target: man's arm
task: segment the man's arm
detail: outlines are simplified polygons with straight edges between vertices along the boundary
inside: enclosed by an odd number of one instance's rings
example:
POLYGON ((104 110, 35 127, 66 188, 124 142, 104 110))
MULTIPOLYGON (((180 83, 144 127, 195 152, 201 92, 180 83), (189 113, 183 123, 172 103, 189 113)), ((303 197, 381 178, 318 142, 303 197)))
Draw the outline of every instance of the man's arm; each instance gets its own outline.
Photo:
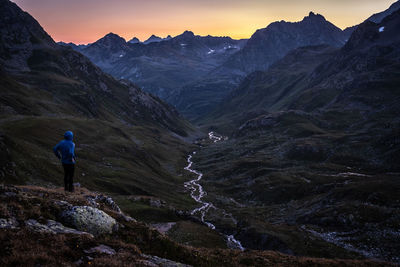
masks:
POLYGON ((53 151, 55 155, 58 159, 61 159, 61 156, 59 151, 58 151, 60 143, 58 143, 55 147, 54 145, 53 151))
POLYGON ((73 162, 76 162, 75 147, 75 143, 73 143, 72 156, 73 162))

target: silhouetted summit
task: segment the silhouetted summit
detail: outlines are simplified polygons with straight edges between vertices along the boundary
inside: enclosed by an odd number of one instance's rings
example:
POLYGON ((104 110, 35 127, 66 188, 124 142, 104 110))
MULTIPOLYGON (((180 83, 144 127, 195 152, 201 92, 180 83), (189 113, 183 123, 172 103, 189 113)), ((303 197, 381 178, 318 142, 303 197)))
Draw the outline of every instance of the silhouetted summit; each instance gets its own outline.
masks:
POLYGON ((113 33, 109 33, 91 45, 98 45, 103 46, 109 48, 111 48, 125 45, 126 44, 126 40, 118 35, 113 33))

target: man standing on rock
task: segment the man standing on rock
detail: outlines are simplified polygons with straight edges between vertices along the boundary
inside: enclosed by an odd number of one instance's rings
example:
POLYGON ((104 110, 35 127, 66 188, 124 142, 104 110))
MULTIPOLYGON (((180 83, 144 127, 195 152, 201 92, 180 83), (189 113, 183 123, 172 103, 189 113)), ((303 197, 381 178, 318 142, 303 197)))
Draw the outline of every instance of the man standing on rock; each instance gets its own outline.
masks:
POLYGON ((75 154, 74 152, 75 148, 75 144, 72 142, 73 138, 73 134, 70 130, 64 133, 64 140, 60 141, 53 149, 55 155, 61 160, 64 170, 64 175, 65 191, 74 192, 73 179, 75 167, 75 154))

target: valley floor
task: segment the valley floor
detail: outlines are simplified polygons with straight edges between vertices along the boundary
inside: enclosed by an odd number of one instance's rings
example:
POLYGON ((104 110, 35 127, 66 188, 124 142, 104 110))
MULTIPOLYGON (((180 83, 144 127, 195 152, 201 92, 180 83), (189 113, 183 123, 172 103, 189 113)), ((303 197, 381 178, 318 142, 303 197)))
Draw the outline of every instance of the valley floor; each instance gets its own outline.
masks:
POLYGON ((397 196, 399 191, 398 174, 394 173, 379 174, 335 164, 311 162, 296 162, 287 160, 283 162, 273 158, 273 153, 268 153, 264 146, 260 149, 260 142, 250 142, 240 147, 237 139, 220 138, 226 140, 218 143, 205 139, 201 140, 199 144, 201 148, 190 159, 190 167, 197 170, 196 175, 202 175, 200 192, 193 189, 192 193, 196 196, 201 193, 201 204, 205 207, 200 215, 202 220, 225 234, 234 235, 243 247, 262 250, 275 250, 290 254, 331 258, 339 257, 352 259, 359 258, 379 259, 399 263, 398 253, 400 249, 397 241, 400 233, 398 226, 400 216, 397 196))

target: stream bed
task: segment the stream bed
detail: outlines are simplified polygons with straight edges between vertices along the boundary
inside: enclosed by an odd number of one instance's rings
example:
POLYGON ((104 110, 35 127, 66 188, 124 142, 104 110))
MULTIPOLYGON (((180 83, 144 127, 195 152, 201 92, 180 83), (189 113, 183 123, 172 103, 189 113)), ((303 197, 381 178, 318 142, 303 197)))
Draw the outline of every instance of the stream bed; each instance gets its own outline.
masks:
MULTIPOLYGON (((213 203, 203 200, 203 197, 208 194, 204 190, 204 189, 200 183, 204 174, 192 168, 193 163, 192 159, 196 152, 194 152, 188 156, 187 161, 188 165, 184 169, 196 175, 196 178, 184 183, 185 188, 189 189, 191 197, 201 206, 196 208, 191 211, 191 215, 197 215, 201 218, 199 219, 210 228, 219 232, 215 225, 213 223, 206 221, 205 216, 206 218, 207 213, 218 209, 213 203)), ((224 235, 226 239, 228 247, 234 249, 238 249, 243 251, 245 248, 240 244, 242 243, 233 236, 235 235, 224 235)), ((211 140, 216 143, 226 139, 221 136, 216 135, 213 131, 208 134, 211 140)), ((228 214, 233 218, 232 215, 228 214)), ((226 212, 223 210, 224 214, 226 212)))

